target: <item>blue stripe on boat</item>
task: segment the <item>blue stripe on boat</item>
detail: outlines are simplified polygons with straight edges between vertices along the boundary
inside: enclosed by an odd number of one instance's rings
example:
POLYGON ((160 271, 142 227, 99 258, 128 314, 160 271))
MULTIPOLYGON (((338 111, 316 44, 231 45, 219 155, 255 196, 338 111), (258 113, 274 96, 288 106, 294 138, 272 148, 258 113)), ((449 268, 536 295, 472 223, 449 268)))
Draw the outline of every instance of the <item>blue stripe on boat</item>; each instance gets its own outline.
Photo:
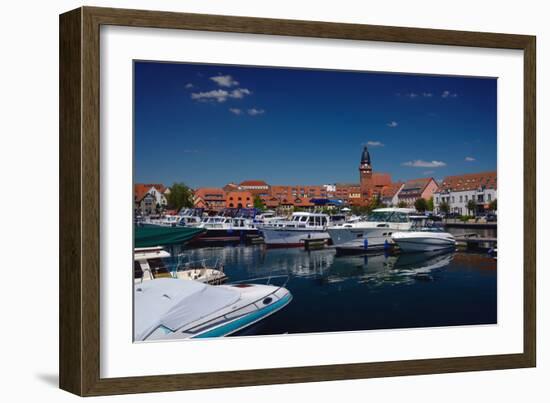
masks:
POLYGON ((224 325, 222 325, 209 331, 202 333, 192 338, 198 338, 221 337, 242 329, 264 317, 280 309, 290 302, 292 296, 290 293, 276 302, 261 309, 253 313, 244 316, 224 325))

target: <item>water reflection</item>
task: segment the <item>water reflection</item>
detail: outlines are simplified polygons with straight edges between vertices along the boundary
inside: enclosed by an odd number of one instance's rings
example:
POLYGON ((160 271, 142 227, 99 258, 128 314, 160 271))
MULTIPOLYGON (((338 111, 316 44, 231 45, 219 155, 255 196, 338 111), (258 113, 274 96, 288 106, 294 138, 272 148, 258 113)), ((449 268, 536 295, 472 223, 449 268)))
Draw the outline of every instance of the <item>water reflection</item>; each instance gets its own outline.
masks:
POLYGON ((382 254, 365 256, 339 256, 331 249, 308 251, 301 249, 266 249, 260 245, 255 246, 215 247, 181 250, 184 258, 193 261, 205 260, 223 265, 230 282, 240 282, 252 279, 267 279, 273 284, 284 283, 293 296, 293 301, 283 310, 247 330, 247 334, 272 334, 359 330, 492 323, 496 323, 496 261, 486 255, 457 252, 403 254, 394 256, 382 254))
POLYGON ((361 256, 336 256, 335 251, 330 249, 314 251, 306 251, 299 249, 266 249, 259 246, 253 247, 236 247, 192 249, 184 253, 186 259, 193 261, 204 261, 217 262, 223 266, 230 277, 230 281, 241 281, 250 278, 287 274, 292 278, 316 279, 321 283, 330 284, 347 281, 353 279, 362 284, 372 286, 404 284, 416 281, 433 281, 435 273, 450 264, 455 256, 455 252, 433 252, 406 254, 395 256, 384 254, 361 256))

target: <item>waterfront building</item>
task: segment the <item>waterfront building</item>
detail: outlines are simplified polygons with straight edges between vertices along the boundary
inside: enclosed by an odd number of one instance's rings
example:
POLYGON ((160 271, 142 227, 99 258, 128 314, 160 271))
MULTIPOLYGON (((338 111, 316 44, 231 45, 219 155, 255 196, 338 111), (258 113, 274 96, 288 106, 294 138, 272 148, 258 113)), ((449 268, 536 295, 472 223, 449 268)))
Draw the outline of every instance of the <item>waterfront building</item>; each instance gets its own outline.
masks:
POLYGON ((434 194, 438 188, 438 184, 433 178, 429 177, 430 178, 424 178, 414 179, 406 181, 404 185, 397 195, 398 203, 403 202, 405 203, 407 207, 414 207, 415 201, 420 198, 424 198, 427 202, 434 194))
POLYGON ((398 197, 400 192, 406 184, 403 182, 397 182, 385 187, 382 191, 381 196, 381 202, 388 207, 397 207, 399 202, 399 198, 398 197))
POLYGON ((231 191, 225 193, 225 207, 230 208, 250 208, 254 207, 254 195, 249 191, 231 191))
POLYGON ((134 185, 134 207, 136 212, 142 215, 148 215, 156 213, 159 210, 165 209, 168 203, 167 198, 170 192, 170 189, 162 184, 148 184, 138 183, 134 185))
POLYGON ((490 209, 491 202, 497 199, 497 175, 496 171, 485 172, 452 176, 446 176, 440 187, 434 194, 434 208, 437 213, 441 212, 440 205, 445 202, 449 207, 449 212, 463 215, 474 214, 468 208, 469 201, 474 200, 476 204, 476 212, 482 212, 490 209))
POLYGON ((248 191, 255 196, 268 196, 270 192, 270 186, 265 181, 259 180, 247 180, 242 182, 238 186, 239 191, 240 190, 248 191))
POLYGON ((195 190, 194 195, 194 206, 197 208, 204 208, 204 209, 218 212, 226 207, 226 194, 222 188, 200 188, 195 190))

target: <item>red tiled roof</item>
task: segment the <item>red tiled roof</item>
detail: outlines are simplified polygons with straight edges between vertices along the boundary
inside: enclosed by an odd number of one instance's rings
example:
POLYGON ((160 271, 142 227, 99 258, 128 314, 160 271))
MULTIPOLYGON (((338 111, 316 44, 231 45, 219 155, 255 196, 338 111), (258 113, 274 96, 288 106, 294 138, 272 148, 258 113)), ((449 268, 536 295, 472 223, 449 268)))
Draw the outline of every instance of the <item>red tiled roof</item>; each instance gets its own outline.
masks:
POLYGON ((395 183, 393 183, 383 188, 381 194, 382 197, 390 197, 388 198, 394 197, 396 193, 397 193, 405 183, 399 182, 395 183))
POLYGON ((391 175, 386 173, 373 173, 372 178, 372 182, 374 186, 385 186, 390 185, 392 181, 391 179, 391 175))
POLYGON ((225 193, 223 189, 219 188, 200 188, 194 191, 195 198, 199 197, 205 200, 211 199, 213 196, 217 199, 224 199, 225 197, 225 193))
POLYGON ((460 191, 474 190, 484 186, 490 189, 497 189, 497 171, 491 171, 489 172, 485 172, 452 176, 445 177, 438 190, 439 191, 445 190, 460 191))
POLYGON ((403 186, 403 191, 418 189, 422 192, 426 186, 434 179, 430 177, 428 178, 424 178, 414 179, 406 181, 404 187, 403 186))
POLYGON ((247 180, 240 183, 240 186, 269 186, 265 181, 259 180, 247 180))
POLYGON ((134 184, 134 196, 135 200, 139 201, 142 200, 149 191, 153 187, 158 191, 162 193, 166 190, 166 187, 162 184, 143 184, 138 183, 134 184))

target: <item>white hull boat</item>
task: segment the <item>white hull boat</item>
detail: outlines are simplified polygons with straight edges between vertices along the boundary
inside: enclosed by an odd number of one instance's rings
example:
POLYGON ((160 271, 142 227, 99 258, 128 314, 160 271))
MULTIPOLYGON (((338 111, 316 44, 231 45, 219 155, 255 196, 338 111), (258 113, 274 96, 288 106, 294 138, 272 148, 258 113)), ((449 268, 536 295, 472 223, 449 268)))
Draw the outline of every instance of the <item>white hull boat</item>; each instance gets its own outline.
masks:
POLYGON ((134 285, 134 340, 141 341, 168 340, 227 336, 250 326, 284 308, 292 299, 292 295, 286 288, 272 285, 241 284, 213 286, 194 281, 174 279, 157 279, 134 285))
POLYGON ((290 220, 280 221, 268 226, 264 226, 261 230, 265 244, 269 247, 294 247, 303 246, 307 240, 323 240, 328 242, 330 236, 326 230, 328 224, 330 219, 328 215, 324 214, 302 212, 292 213, 290 220))
POLYGON ((440 231, 411 231, 409 232, 398 232, 393 234, 392 237, 393 241, 397 244, 402 251, 407 252, 426 252, 443 250, 448 249, 454 249, 456 246, 456 241, 453 235, 449 233, 440 231))
POLYGON ((412 226, 409 216, 415 213, 414 209, 400 208, 383 208, 376 209, 365 219, 358 221, 345 223, 341 225, 327 227, 327 230, 336 249, 338 252, 354 251, 375 250, 383 248, 392 243, 392 233, 399 231, 408 231, 412 226))

